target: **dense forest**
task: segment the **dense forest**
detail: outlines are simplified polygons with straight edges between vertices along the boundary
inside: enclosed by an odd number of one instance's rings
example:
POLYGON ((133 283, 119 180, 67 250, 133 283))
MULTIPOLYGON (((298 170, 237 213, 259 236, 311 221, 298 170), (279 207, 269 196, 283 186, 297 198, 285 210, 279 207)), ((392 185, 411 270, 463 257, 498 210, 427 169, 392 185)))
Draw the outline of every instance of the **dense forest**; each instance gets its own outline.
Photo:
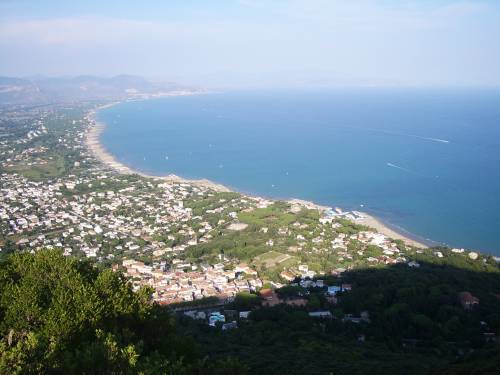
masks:
MULTIPOLYGON (((342 282, 350 285, 351 290, 339 293, 335 305, 329 301, 322 288, 303 288, 299 286, 288 286, 276 291, 286 302, 304 298, 308 300, 307 305, 300 307, 281 304, 274 307, 255 309, 248 320, 240 322, 239 329, 228 332, 215 332, 189 319, 182 319, 180 327, 201 345, 207 355, 214 357, 232 355, 250 367, 252 373, 270 374, 277 373, 300 374, 430 374, 498 374, 500 370, 500 347, 496 341, 500 331, 500 274, 497 268, 485 266, 480 270, 473 266, 461 268, 444 264, 421 263, 418 268, 399 265, 383 268, 353 270, 342 275, 342 282), (460 296, 465 290, 476 298, 478 303, 471 306, 463 305, 460 296), (308 313, 313 311, 333 311, 332 318, 320 319, 311 317, 308 313), (368 315, 366 320, 355 318, 368 315)), ((340 281, 333 277, 325 277, 324 281, 331 284, 340 281)), ((236 302, 234 308, 240 308, 236 302)))
POLYGON ((224 330, 190 318, 172 308, 163 307, 151 302, 148 288, 134 292, 120 273, 109 270, 99 270, 89 262, 63 256, 54 249, 33 253, 15 253, 3 259, 0 269, 0 374, 245 374, 249 373, 272 374, 447 374, 498 374, 500 369, 500 349, 496 339, 500 332, 500 274, 497 268, 483 264, 482 269, 421 262, 417 269, 404 265, 348 271, 340 278, 332 276, 323 277, 325 284, 349 285, 349 289, 338 293, 334 302, 322 288, 305 288, 296 284, 275 291, 284 302, 272 307, 261 306, 262 298, 255 294, 239 295, 232 304, 222 308, 228 317, 232 312, 238 324, 236 329, 224 330), (466 291, 475 298, 473 305, 467 305, 459 297, 466 291), (318 311, 332 311, 332 316, 319 319, 309 314, 318 311), (238 311, 250 310, 249 318, 239 319, 238 311), (285 303, 305 299, 306 304, 285 303))
POLYGON ((99 272, 91 264, 63 256, 54 249, 31 254, 27 253, 11 255, 0 264, 0 335, 0 374, 232 374, 245 373, 245 367, 234 360, 226 359, 216 362, 208 362, 201 357, 192 339, 176 333, 176 325, 172 315, 165 309, 150 302, 150 290, 144 289, 134 292, 120 274, 107 270, 99 272))

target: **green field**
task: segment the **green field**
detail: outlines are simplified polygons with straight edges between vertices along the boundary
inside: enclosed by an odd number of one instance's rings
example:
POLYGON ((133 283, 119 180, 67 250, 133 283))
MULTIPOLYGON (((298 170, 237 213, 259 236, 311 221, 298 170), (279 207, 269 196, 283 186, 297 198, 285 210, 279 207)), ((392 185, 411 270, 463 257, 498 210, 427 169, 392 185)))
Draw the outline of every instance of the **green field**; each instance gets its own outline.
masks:
POLYGON ((270 251, 258 256, 254 259, 254 263, 261 266, 264 265, 268 268, 277 267, 281 268, 290 264, 295 263, 296 259, 295 257, 290 255, 281 253, 276 251, 270 251))
POLYGON ((36 180, 40 180, 46 178, 52 178, 61 176, 65 174, 66 170, 65 161, 63 156, 57 156, 49 160, 46 164, 34 165, 19 164, 14 166, 4 168, 5 171, 11 173, 17 173, 22 175, 30 179, 36 180))

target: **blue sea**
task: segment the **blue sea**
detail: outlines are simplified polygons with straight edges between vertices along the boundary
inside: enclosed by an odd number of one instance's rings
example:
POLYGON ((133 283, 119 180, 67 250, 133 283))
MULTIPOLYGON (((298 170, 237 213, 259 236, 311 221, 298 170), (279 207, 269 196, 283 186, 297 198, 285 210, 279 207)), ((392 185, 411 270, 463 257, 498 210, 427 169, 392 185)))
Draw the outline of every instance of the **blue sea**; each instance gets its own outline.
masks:
POLYGON ((484 90, 453 90, 353 89, 343 90, 236 92, 167 98, 123 103, 99 112, 98 119, 107 124, 101 140, 105 147, 123 163, 141 171, 161 175, 173 173, 186 178, 207 178, 246 193, 276 198, 300 198, 327 205, 367 211, 403 231, 407 231, 417 238, 458 247, 472 248, 500 255, 500 91, 484 90))

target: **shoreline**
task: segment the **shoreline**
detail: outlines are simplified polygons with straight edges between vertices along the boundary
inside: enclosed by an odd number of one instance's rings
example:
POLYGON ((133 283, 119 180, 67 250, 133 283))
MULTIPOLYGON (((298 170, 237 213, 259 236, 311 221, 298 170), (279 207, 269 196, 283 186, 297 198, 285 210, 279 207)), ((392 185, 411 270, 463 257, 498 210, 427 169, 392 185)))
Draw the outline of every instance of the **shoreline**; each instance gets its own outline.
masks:
POLYGON ((136 174, 148 178, 160 179, 166 182, 177 183, 185 183, 197 185, 203 187, 210 188, 219 192, 227 192, 234 191, 223 185, 216 183, 207 179, 192 180, 183 178, 174 174, 170 174, 165 176, 151 175, 138 170, 135 170, 118 161, 114 155, 107 151, 100 141, 100 137, 106 125, 95 118, 98 111, 118 104, 122 102, 115 102, 113 103, 107 104, 90 111, 87 116, 94 124, 88 129, 85 141, 86 146, 99 162, 120 174, 136 174))
MULTIPOLYGON (((118 161, 114 155, 107 151, 100 141, 100 137, 105 128, 106 124, 97 120, 96 116, 98 111, 118 104, 122 102, 115 102, 100 106, 88 112, 87 117, 92 123, 87 132, 85 143, 90 152, 99 162, 113 170, 119 174, 136 174, 146 178, 160 179, 166 182, 191 184, 206 188, 212 189, 218 192, 237 192, 236 190, 207 179, 202 179, 196 180, 183 178, 174 174, 170 174, 165 176, 151 175, 138 170, 135 170, 118 161)), ((398 231, 389 227, 379 219, 365 212, 358 211, 363 218, 352 222, 359 224, 365 225, 374 229, 390 238, 403 241, 408 245, 420 248, 428 248, 429 246, 398 231)), ((287 202, 301 205, 307 208, 315 209, 322 211, 329 209, 330 207, 320 205, 313 202, 294 198, 289 198, 287 202)))
POLYGON ((367 213, 363 211, 357 211, 361 213, 364 218, 355 222, 375 229, 379 232, 395 240, 403 240, 406 244, 420 248, 429 248, 430 246, 416 239, 410 237, 411 233, 408 235, 390 227, 389 224, 384 223, 382 220, 367 213))

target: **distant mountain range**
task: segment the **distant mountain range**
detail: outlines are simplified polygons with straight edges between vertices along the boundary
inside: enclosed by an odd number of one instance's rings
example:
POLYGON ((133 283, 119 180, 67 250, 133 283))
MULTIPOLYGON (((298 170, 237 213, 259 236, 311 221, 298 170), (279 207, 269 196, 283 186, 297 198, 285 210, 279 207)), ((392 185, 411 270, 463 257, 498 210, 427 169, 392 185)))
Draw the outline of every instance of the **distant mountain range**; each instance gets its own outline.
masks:
POLYGON ((184 90, 189 91, 199 91, 199 88, 183 86, 175 83, 164 83, 152 82, 138 76, 128 75, 120 75, 108 78, 93 76, 59 77, 44 77, 39 76, 27 78, 4 77, 0 76, 0 105, 11 104, 40 104, 56 102, 68 102, 80 100, 115 99, 121 99, 165 94, 174 91, 184 90))

